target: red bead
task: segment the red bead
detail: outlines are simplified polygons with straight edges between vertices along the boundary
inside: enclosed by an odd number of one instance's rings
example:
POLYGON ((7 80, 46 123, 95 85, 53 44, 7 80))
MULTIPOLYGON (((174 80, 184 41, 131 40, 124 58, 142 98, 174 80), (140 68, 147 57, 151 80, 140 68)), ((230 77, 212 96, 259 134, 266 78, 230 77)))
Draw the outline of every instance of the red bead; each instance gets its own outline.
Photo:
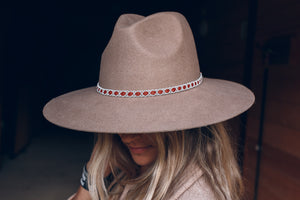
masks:
POLYGON ((132 96, 133 94, 133 92, 129 92, 128 95, 128 96, 132 96))
POLYGON ((121 96, 125 96, 126 94, 126 92, 121 92, 121 94, 120 92, 121 96))
POLYGON ((159 90, 158 93, 161 94, 163 93, 163 90, 159 90))
POLYGON ((170 91, 171 90, 167 89, 166 88, 165 93, 169 93, 170 91))
POLYGON ((190 84, 188 84, 188 88, 190 88, 190 84))
POLYGON ((103 93, 106 94, 107 92, 105 89, 103 93))
POLYGON ((181 89, 181 87, 176 88, 180 91, 181 89))
POLYGON ((200 84, 200 81, 198 79, 197 83, 200 84))
POLYGON ((171 91, 174 92, 176 91, 176 88, 172 88, 171 91))
POLYGON ((114 95, 118 95, 119 93, 120 92, 116 91, 115 90, 114 95))
POLYGON ((140 92, 136 92, 135 94, 136 96, 140 96, 142 94, 140 92))
POLYGON ((146 91, 142 93, 144 94, 142 95, 146 96, 150 93, 146 91))
POLYGON ((108 94, 111 95, 112 93, 112 91, 109 91, 108 94))
POLYGON ((102 93, 103 90, 101 88, 100 92, 102 93))
POLYGON ((185 86, 184 84, 183 89, 186 89, 186 85, 185 86))
POLYGON ((191 83, 192 88, 194 85, 194 83, 191 83))
POLYGON ((151 95, 155 95, 156 93, 156 91, 151 91, 151 93, 150 91, 151 95))

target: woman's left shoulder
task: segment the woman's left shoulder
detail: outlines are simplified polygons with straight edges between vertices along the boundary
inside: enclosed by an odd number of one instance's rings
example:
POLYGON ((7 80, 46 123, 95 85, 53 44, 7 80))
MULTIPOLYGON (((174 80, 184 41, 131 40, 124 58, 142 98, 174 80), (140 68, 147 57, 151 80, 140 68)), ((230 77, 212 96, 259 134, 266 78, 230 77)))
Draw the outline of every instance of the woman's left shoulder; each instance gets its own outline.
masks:
POLYGON ((181 185, 179 189, 174 193, 170 199, 171 200, 185 200, 189 199, 190 200, 200 200, 198 199, 205 200, 216 200, 216 198, 211 188, 207 182, 205 180, 202 170, 197 167, 190 167, 185 174, 184 181, 181 185))
POLYGON ((200 178, 200 179, 196 181, 189 187, 188 187, 184 190, 182 194, 181 194, 176 198, 174 199, 179 200, 188 200, 186 199, 193 200, 200 200, 198 199, 205 200, 216 200, 216 198, 212 190, 211 189, 204 180, 204 178, 200 178))

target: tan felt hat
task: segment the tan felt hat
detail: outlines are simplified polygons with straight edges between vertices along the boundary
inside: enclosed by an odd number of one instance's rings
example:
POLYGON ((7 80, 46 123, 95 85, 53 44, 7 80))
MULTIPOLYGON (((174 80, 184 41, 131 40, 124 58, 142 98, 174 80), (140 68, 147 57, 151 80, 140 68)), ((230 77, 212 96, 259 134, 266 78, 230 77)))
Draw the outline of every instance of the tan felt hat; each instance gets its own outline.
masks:
POLYGON ((145 133, 170 131, 194 128, 209 125, 229 119, 247 110, 254 103, 254 95, 250 90, 240 84, 224 80, 205 78, 200 71, 195 44, 192 32, 184 16, 175 12, 161 12, 146 17, 133 14, 121 15, 116 24, 111 38, 102 55, 100 69, 99 83, 95 86, 67 93, 51 100, 44 108, 43 113, 46 119, 59 126, 82 131, 105 133, 145 133))

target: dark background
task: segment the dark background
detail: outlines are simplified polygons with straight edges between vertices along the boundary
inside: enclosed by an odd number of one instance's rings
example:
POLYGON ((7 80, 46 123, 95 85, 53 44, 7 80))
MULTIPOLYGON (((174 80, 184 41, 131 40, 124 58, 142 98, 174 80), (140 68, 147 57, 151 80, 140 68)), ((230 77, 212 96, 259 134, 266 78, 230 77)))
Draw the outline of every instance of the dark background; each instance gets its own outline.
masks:
MULTIPOLYGON (((15 136, 18 120, 23 120, 23 128, 28 129, 29 134, 40 134, 44 128, 51 125, 43 119, 41 112, 44 105, 52 98, 67 92, 78 89, 93 86, 98 82, 99 66, 101 55, 112 33, 114 25, 120 15, 126 13, 133 13, 146 16, 161 11, 176 11, 182 13, 188 20, 193 31, 198 50, 200 66, 206 77, 224 77, 224 70, 216 58, 220 57, 223 51, 218 43, 224 39, 223 26, 231 22, 222 20, 230 11, 230 5, 222 1, 201 1, 196 3, 181 1, 151 1, 147 2, 139 1, 109 1, 104 3, 100 1, 11 1, 2 7, 2 38, 1 43, 3 48, 1 76, 3 91, 3 123, 4 150, 13 156, 19 149, 15 149, 15 136), (18 119, 20 108, 25 114, 31 116, 18 119), (201 36, 203 27, 209 26, 208 34, 201 36)), ((245 45, 246 38, 241 38, 241 32, 236 32, 238 45, 245 45)), ((244 13, 243 19, 245 23, 248 16, 244 13)), ((237 81, 242 82, 244 78, 237 77, 237 81)), ((242 75, 244 67, 239 70, 242 75)), ((246 35, 247 23, 244 31, 246 35)), ((244 1, 245 6, 249 3, 244 1)), ((246 52, 239 52, 240 55, 246 52)))
MULTIPOLYGON (((42 120, 40 112, 44 104, 53 97, 69 91, 94 85, 98 78, 100 57, 111 35, 115 22, 121 14, 128 13, 140 14, 146 16, 161 11, 177 11, 185 15, 191 25, 198 48, 201 67, 202 71, 207 71, 205 76, 209 75, 208 65, 215 57, 215 43, 205 44, 199 33, 201 20, 218 18, 226 12, 225 8, 228 4, 218 2, 217 6, 209 1, 202 1, 198 3, 193 3, 170 1, 151 1, 147 2, 137 1, 130 2, 124 1, 109 1, 104 3, 100 1, 11 1, 2 8, 3 30, 2 36, 3 58, 3 70, 2 77, 4 89, 4 115, 14 115, 18 98, 24 98, 33 106, 30 110, 37 120, 42 120), (212 10, 207 13, 207 9, 212 10)), ((212 23, 209 32, 217 33, 218 26, 212 23)), ((218 37, 222 37, 221 32, 218 37)))
MULTIPOLYGON (((42 115, 42 107, 52 98, 70 91, 97 85, 101 55, 112 33, 115 22, 121 14, 132 13, 146 16, 161 11, 176 11, 181 13, 187 18, 194 34, 201 70, 206 77, 220 78, 239 82, 252 89, 256 96, 256 103, 248 113, 229 121, 232 127, 232 133, 239 155, 239 162, 244 175, 248 199, 295 199, 299 196, 300 180, 300 150, 299 146, 300 136, 299 118, 300 106, 300 84, 299 80, 300 50, 300 3, 296 0, 231 0, 167 1, 49 1, 6 1, 0 4, 0 96, 0 165, 4 172, 9 163, 22 158, 32 147, 36 138, 42 138, 47 135, 47 144, 55 146, 57 141, 62 141, 71 146, 81 141, 88 147, 93 136, 57 127, 46 121, 42 115)), ((34 157, 22 162, 33 162, 41 157, 34 157)), ((89 147, 86 151, 87 156, 90 152, 89 147)))

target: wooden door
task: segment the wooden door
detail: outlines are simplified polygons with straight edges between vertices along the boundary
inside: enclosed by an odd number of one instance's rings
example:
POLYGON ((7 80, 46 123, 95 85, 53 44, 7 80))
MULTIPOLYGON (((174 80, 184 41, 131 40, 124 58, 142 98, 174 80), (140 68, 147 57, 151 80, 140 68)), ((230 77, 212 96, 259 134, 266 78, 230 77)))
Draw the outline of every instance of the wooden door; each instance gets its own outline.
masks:
POLYGON ((300 2, 295 0, 278 0, 276 1, 267 0, 258 2, 257 30, 255 42, 256 46, 252 71, 252 81, 251 85, 256 95, 256 102, 254 108, 250 110, 248 117, 244 163, 244 177, 246 181, 247 199, 272 200, 293 200, 299 199, 300 195, 300 89, 300 11, 300 2))

